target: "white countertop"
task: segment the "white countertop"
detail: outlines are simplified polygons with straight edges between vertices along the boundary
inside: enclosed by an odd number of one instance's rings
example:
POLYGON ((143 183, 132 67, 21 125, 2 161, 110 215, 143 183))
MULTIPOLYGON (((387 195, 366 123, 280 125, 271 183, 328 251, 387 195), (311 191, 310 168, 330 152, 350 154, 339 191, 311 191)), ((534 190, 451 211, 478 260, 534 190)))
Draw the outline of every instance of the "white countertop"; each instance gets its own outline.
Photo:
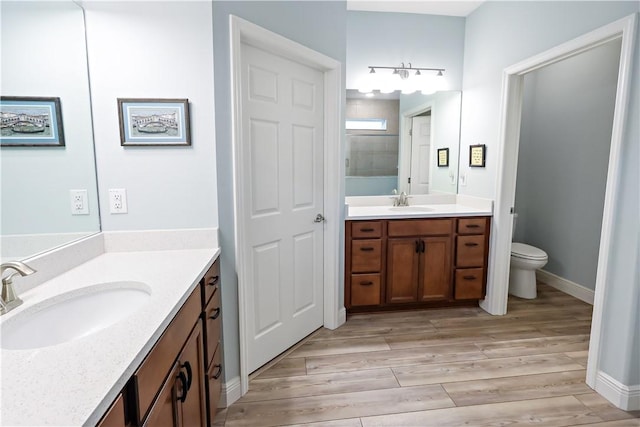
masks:
POLYGON ((96 424, 104 414, 186 299, 198 284, 198 280, 207 270, 220 253, 220 249, 187 249, 175 250, 127 252, 106 252, 34 288, 19 295, 25 303, 2 317, 0 322, 4 323, 30 306, 63 293, 103 282, 132 281, 144 282, 152 289, 149 301, 132 315, 107 328, 81 339, 49 347, 27 350, 1 350, 2 395, 0 411, 1 424, 6 426, 21 425, 29 426, 52 425, 75 426, 96 424))
POLYGON ((492 215, 492 209, 474 207, 458 204, 428 204, 424 205, 413 205, 406 207, 378 206, 348 206, 346 216, 346 220, 386 219, 425 218, 443 217, 478 216, 488 216, 492 215))

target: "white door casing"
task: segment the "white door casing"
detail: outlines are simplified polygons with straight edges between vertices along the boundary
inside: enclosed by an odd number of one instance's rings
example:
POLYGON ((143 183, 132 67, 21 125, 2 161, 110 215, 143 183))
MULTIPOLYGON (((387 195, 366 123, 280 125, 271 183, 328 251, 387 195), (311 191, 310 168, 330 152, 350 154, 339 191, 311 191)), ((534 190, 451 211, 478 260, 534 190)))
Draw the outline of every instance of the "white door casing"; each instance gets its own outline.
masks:
POLYGON ((622 43, 610 151, 599 252, 586 378, 586 383, 599 392, 604 388, 597 380, 600 362, 600 344, 602 332, 602 323, 609 267, 609 256, 613 235, 613 223, 616 212, 616 196, 619 191, 619 168, 623 135, 626 125, 627 109, 630 91, 633 49, 636 27, 636 15, 630 15, 556 47, 504 69, 502 90, 500 131, 498 151, 498 178, 496 182, 496 198, 491 239, 487 297, 481 303, 481 307, 492 314, 505 314, 507 309, 508 283, 513 218, 510 209, 514 206, 524 78, 527 73, 578 54, 618 38, 622 38, 622 43))
POLYGON ((429 190, 431 139, 431 116, 414 116, 412 120, 411 145, 411 171, 410 194, 428 194, 429 190))
POLYGON ((233 204, 235 225, 234 229, 236 264, 238 283, 240 358, 240 396, 248 391, 249 360, 248 353, 248 322, 247 315, 250 305, 247 297, 251 271, 242 249, 246 247, 249 231, 242 226, 242 218, 246 217, 249 208, 240 190, 246 186, 246 177, 241 167, 244 161, 242 146, 243 137, 242 68, 242 45, 248 45, 316 69, 321 72, 324 86, 323 129, 324 137, 322 174, 324 193, 323 199, 325 222, 319 225, 323 230, 323 314, 323 326, 333 330, 345 322, 346 313, 343 305, 339 304, 339 287, 342 282, 339 255, 342 244, 339 237, 342 224, 343 204, 339 196, 344 193, 342 154, 343 141, 342 122, 342 66, 340 62, 326 56, 235 16, 230 16, 232 115, 233 175, 234 199, 233 204))
POLYGON ((246 44, 242 44, 242 126, 243 138, 241 145, 243 162, 240 166, 246 178, 240 197, 245 197, 245 211, 242 226, 247 232, 243 251, 249 274, 246 285, 248 365, 249 372, 255 370, 323 325, 323 222, 313 222, 317 214, 323 214, 323 74, 319 71, 246 44))

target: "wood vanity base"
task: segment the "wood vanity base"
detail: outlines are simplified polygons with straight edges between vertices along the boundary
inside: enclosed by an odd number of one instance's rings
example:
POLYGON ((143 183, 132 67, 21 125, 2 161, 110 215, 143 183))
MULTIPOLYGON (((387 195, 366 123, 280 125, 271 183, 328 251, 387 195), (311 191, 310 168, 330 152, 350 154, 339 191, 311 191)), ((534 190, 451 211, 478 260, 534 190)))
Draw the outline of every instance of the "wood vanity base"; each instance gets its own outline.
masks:
POLYGON ((489 242, 490 216, 453 218, 357 220, 345 222, 345 305, 349 313, 476 305, 485 296, 489 242))

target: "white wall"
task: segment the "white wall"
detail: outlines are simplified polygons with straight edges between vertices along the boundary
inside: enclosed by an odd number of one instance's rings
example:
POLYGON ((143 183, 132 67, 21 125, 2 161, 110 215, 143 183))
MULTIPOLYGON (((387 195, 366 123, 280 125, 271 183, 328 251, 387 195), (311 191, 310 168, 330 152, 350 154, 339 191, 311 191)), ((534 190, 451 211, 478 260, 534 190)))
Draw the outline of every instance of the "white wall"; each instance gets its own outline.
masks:
MULTIPOLYGON (((497 153, 502 72, 508 66, 640 10, 640 3, 604 1, 584 2, 490 2, 485 3, 468 16, 466 24, 461 141, 461 153, 468 152, 468 145, 481 143, 487 145, 487 168, 466 168, 468 185, 459 189, 459 193, 476 196, 494 198, 496 193, 497 153)), ((622 162, 620 171, 621 191, 617 196, 614 236, 610 252, 611 268, 605 305, 601 365, 602 370, 625 385, 640 384, 640 341, 635 313, 640 309, 637 290, 640 286, 637 267, 640 226, 638 220, 640 216, 638 163, 640 140, 640 97, 639 80, 640 72, 637 36, 628 120, 622 150, 622 162)), ((469 162, 462 159, 461 172, 469 162)))
MULTIPOLYGON (((2 56, 0 82, 3 96, 60 97, 65 143, 65 147, 3 147, 0 154, 2 191, 1 216, 1 231, 2 235, 83 232, 96 232, 100 230, 95 176, 89 91, 82 9, 72 2, 0 2, 2 56), (90 215, 71 215, 70 189, 87 189, 90 215)), ((11 248, 3 245, 3 257, 11 255, 11 248)))
POLYGON ((524 98, 520 141, 515 205, 518 216, 514 241, 528 243, 543 249, 550 258, 544 270, 593 290, 595 285, 612 128, 621 43, 620 39, 525 75, 524 98))
POLYGON ((103 231, 218 227, 213 75, 212 7, 210 2, 85 2, 95 137, 102 224, 103 231), (122 147, 120 143, 117 98, 188 98, 190 105, 192 146, 188 147, 122 147), (127 189, 128 214, 109 214, 108 191, 111 187, 127 189))

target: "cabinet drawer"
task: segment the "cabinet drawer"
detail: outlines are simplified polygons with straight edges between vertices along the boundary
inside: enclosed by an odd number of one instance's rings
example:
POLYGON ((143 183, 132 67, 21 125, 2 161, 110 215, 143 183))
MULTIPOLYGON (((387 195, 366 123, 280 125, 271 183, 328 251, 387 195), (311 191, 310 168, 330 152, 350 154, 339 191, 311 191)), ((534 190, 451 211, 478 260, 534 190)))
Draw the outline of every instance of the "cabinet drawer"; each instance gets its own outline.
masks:
POLYGON ((351 223, 351 236, 354 238, 378 238, 382 236, 382 222, 378 221, 356 221, 351 223))
POLYGON ((460 234, 484 234, 486 230, 486 218, 465 218, 463 219, 458 219, 457 232, 460 234))
POLYGON ((137 408, 139 408, 138 425, 148 411, 165 378, 178 356, 184 344, 189 336, 201 313, 201 295, 200 290, 196 288, 167 328, 134 375, 134 381, 136 392, 137 408))
POLYGON ((388 236, 391 237, 415 236, 444 235, 452 234, 453 224, 453 220, 449 219, 431 219, 427 220, 394 220, 388 222, 388 236))
POLYGON ((206 380, 208 392, 207 394, 208 398, 207 404, 209 417, 209 425, 213 425, 214 420, 221 394, 222 378, 222 350, 220 346, 218 346, 214 356, 213 362, 210 367, 207 373, 206 380))
POLYGON ((456 269, 455 276, 455 289, 454 296, 456 300, 473 299, 480 299, 484 298, 483 288, 484 268, 470 268, 468 269, 456 269))
POLYGON ((381 270, 381 253, 382 243, 381 239, 367 239, 365 240, 356 240, 352 241, 351 256, 351 269, 353 273, 378 272, 381 270))
POLYGON ((106 414, 98 424, 98 427, 125 427, 126 423, 125 419, 125 415, 123 395, 119 393, 118 397, 107 412, 106 414))
POLYGON ((485 235, 470 235, 466 236, 457 236, 456 263, 456 267, 481 267, 484 265, 485 251, 485 235))
POLYGON ((221 313, 220 291, 218 290, 213 295, 212 299, 209 302, 205 310, 206 349, 205 360, 208 366, 212 359, 220 339, 221 313))
POLYGON ((218 258, 205 274, 201 281, 202 293, 202 306, 205 306, 210 299, 214 294, 219 287, 220 277, 220 259, 218 258))
POLYGON ((379 305, 381 302, 380 286, 381 286, 380 274, 351 274, 351 305, 354 306, 379 305))

